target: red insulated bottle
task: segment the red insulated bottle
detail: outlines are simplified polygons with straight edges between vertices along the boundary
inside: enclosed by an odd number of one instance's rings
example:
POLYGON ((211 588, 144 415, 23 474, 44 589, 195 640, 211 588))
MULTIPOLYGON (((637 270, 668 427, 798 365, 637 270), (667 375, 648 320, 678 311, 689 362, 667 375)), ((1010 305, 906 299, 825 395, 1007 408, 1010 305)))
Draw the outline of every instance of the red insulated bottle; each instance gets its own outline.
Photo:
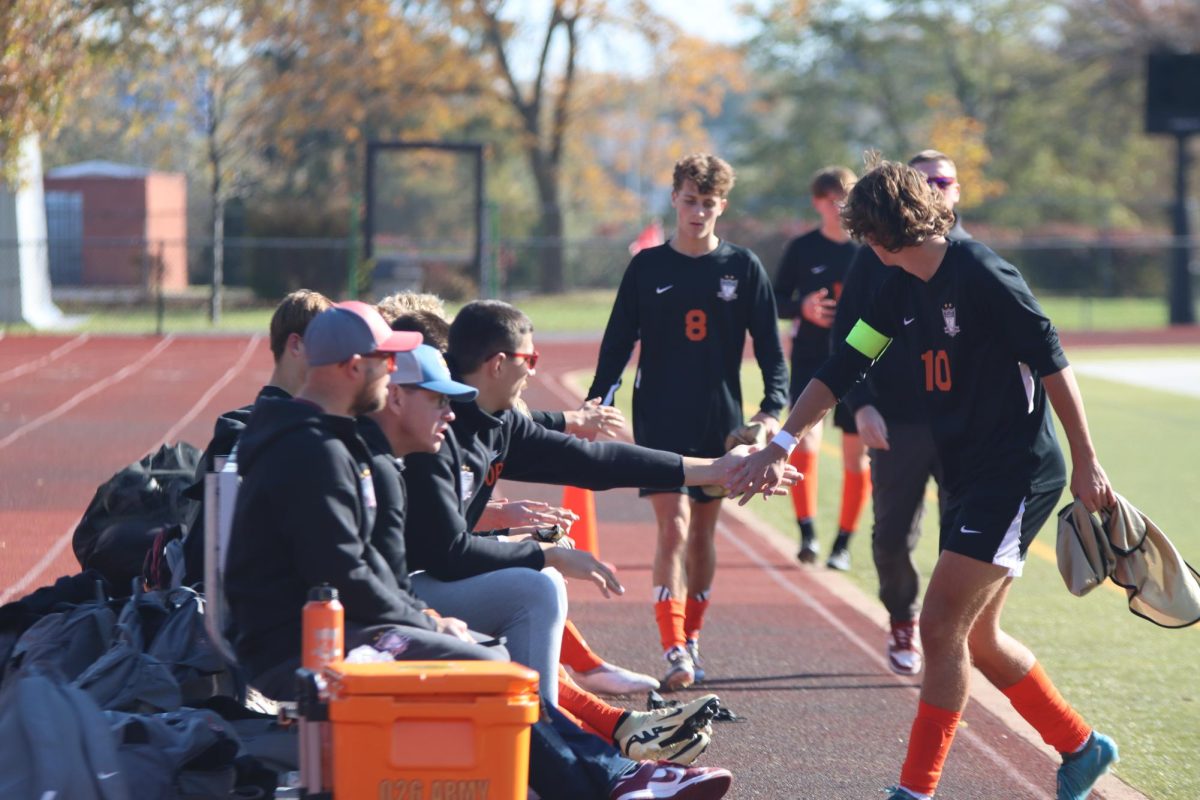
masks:
POLYGON ((310 589, 307 602, 304 607, 302 617, 303 636, 302 667, 320 673, 325 666, 343 659, 344 637, 344 609, 339 601, 336 588, 326 584, 310 589))

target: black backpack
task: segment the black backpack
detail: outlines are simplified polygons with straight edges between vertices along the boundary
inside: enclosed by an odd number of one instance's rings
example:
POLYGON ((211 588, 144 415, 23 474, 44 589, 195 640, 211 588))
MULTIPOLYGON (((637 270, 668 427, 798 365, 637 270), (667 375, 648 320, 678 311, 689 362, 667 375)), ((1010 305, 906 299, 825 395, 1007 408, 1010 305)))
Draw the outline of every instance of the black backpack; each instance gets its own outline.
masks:
POLYGON ((98 488, 74 533, 72 543, 74 552, 81 568, 98 570, 122 596, 128 596, 133 581, 141 579, 148 552, 162 531, 177 526, 185 529, 194 523, 199 504, 183 494, 192 485, 201 454, 192 444, 182 442, 172 445, 164 444, 155 452, 124 468, 98 488))

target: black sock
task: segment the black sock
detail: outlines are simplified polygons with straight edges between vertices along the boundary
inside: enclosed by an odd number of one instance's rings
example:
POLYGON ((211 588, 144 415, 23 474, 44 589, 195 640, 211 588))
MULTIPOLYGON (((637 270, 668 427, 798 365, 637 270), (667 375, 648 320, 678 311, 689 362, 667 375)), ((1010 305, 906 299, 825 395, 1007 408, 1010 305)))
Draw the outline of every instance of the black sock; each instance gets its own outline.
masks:
POLYGON ((839 552, 845 550, 848 546, 848 541, 852 533, 844 530, 839 530, 833 546, 833 552, 839 552))
POLYGON ((798 525, 800 529, 801 537, 801 541, 805 543, 813 541, 816 537, 814 525, 811 517, 803 520, 798 520, 798 525))

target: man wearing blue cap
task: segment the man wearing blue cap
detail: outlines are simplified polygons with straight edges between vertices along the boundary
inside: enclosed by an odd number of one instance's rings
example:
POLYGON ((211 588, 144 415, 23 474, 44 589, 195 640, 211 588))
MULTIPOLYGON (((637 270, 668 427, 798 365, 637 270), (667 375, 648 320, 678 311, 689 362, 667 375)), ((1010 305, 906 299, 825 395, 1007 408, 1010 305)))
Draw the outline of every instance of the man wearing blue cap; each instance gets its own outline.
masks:
POLYGON ((400 586, 390 565, 370 543, 379 518, 393 515, 392 504, 380 501, 379 495, 401 493, 393 470, 377 470, 368 446, 359 435, 355 417, 382 409, 388 396, 388 376, 396 370, 396 362, 420 344, 420 334, 392 332, 371 305, 348 301, 320 313, 309 323, 303 341, 309 370, 295 399, 261 398, 255 405, 239 443, 239 471, 243 480, 235 510, 224 585, 234 627, 233 645, 250 682, 270 698, 287 699, 294 693, 292 673, 300 661, 301 611, 310 587, 326 583, 335 587, 345 608, 347 650, 368 641, 402 659, 508 659, 505 650, 476 645, 461 623, 428 615, 423 604, 400 586))

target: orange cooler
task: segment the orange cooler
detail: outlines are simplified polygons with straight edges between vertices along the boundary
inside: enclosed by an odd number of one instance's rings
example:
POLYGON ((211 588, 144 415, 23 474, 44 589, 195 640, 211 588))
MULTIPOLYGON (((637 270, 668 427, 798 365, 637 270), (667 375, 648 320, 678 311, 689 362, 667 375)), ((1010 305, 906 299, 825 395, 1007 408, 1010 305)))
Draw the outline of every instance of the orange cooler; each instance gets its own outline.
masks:
POLYGON ((337 663, 324 670, 329 692, 328 710, 333 744, 332 774, 335 800, 523 800, 527 797, 530 726, 540 715, 537 673, 514 663, 455 661, 382 663, 337 663))

